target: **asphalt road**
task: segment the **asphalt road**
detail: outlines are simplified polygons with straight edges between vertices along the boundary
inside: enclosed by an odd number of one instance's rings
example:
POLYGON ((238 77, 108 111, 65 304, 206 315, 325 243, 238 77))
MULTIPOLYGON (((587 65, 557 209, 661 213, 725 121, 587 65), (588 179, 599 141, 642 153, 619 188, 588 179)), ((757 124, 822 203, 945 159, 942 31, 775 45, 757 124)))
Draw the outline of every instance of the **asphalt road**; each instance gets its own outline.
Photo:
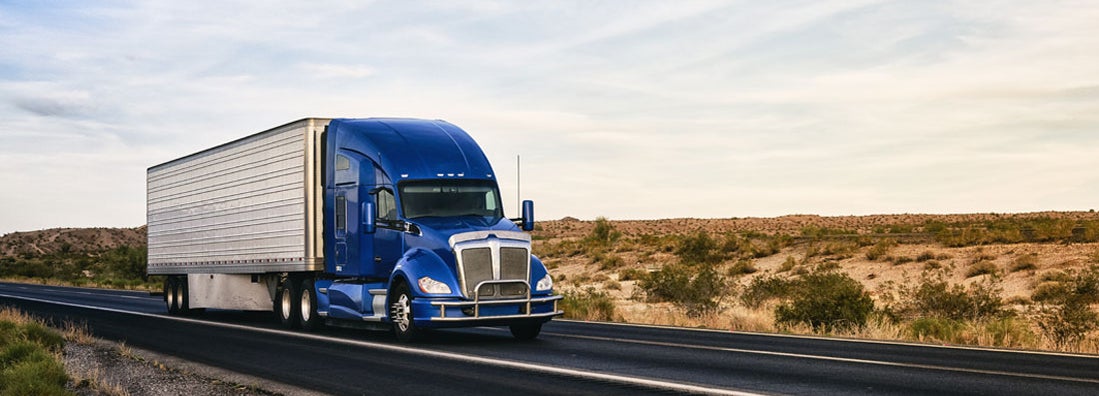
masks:
POLYGON ((87 323, 95 336, 280 383, 332 394, 524 394, 671 394, 690 393, 739 394, 986 394, 1099 395, 1099 357, 919 345, 562 321, 549 322, 536 342, 514 341, 506 329, 484 328, 438 331, 426 342, 410 345, 398 344, 388 332, 331 328, 310 334, 280 330, 270 313, 211 311, 193 318, 167 317, 161 299, 145 293, 0 283, 0 305, 14 306, 57 322, 87 323))

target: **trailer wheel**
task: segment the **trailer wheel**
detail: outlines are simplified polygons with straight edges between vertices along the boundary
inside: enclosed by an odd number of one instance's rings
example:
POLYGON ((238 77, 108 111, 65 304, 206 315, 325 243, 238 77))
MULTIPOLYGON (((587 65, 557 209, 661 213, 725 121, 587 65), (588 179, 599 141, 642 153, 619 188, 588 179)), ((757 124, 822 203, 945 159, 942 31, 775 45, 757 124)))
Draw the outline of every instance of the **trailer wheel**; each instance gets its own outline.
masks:
POLYGON ((181 277, 177 277, 176 298, 177 310, 179 314, 184 316, 190 314, 188 283, 187 277, 185 275, 181 277))
POLYGON ((309 331, 316 330, 323 327, 323 322, 318 313, 317 299, 315 283, 312 279, 306 279, 301 282, 299 303, 300 321, 302 328, 309 331))
POLYGON ((297 291, 298 289, 298 282, 293 278, 289 278, 282 284, 278 299, 275 305, 276 312, 283 326, 289 329, 294 329, 300 326, 300 310, 299 306, 300 302, 297 291))
POLYGON ((394 333, 399 341, 404 342, 410 342, 415 341, 420 337, 421 330, 417 329, 415 325, 412 304, 414 298, 410 292, 408 286, 402 282, 393 289, 390 295, 390 318, 393 324, 394 333))
POLYGON ((178 314, 179 310, 177 291, 178 287, 178 282, 176 276, 167 276, 165 279, 165 284, 164 288, 165 292, 165 299, 167 311, 170 315, 174 315, 178 314))
POLYGON ((533 324, 518 324, 509 326, 511 332, 514 338, 525 341, 537 338, 540 333, 542 327, 542 323, 537 323, 533 324))

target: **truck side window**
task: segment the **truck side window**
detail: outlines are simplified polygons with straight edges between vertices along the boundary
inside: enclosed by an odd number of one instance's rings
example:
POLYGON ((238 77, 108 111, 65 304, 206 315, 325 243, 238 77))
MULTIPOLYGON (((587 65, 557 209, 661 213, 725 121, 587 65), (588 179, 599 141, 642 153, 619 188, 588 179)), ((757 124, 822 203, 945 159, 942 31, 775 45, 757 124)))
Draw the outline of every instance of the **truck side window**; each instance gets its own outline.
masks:
POLYGON ((337 196, 335 202, 335 207, 334 211, 336 232, 346 232, 346 196, 337 196))
POLYGON ((390 190, 381 190, 376 195, 377 199, 378 217, 380 220, 393 221, 397 221, 397 212, 394 195, 390 190))

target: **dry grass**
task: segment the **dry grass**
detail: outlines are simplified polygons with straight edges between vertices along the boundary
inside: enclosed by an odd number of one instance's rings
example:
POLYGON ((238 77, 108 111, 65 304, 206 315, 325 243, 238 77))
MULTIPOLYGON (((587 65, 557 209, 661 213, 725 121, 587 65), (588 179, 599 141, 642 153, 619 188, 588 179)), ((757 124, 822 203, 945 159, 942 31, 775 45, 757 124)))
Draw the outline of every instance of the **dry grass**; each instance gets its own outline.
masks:
POLYGON ((65 322, 61 330, 64 337, 67 341, 74 342, 83 345, 90 345, 95 343, 95 339, 91 334, 89 329, 86 323, 77 324, 72 322, 65 322))
POLYGON ((99 395, 112 396, 130 396, 130 394, 122 385, 111 383, 105 379, 99 368, 94 368, 84 372, 69 372, 73 382, 77 388, 84 388, 96 391, 99 395))
POLYGON ((97 282, 90 280, 78 284, 76 283, 53 278, 38 278, 16 277, 0 277, 0 281, 16 283, 32 284, 50 286, 73 287, 98 288, 106 289, 127 290, 154 292, 161 291, 161 286, 157 284, 146 283, 142 284, 106 284, 97 282))

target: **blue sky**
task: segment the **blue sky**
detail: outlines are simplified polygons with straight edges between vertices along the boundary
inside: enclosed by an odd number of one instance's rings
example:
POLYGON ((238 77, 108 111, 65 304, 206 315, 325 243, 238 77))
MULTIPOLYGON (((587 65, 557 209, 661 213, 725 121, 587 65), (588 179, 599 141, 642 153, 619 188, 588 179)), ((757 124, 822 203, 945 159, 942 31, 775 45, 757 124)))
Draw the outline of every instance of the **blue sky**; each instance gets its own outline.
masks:
POLYGON ((446 119, 466 129, 485 148, 500 178, 508 212, 514 212, 515 155, 523 157, 523 197, 535 200, 541 219, 608 217, 614 219, 761 217, 789 214, 959 213, 1085 210, 1099 205, 1099 2, 792 1, 360 2, 29 2, 0 0, 0 233, 55 227, 144 225, 146 167, 299 118, 392 116, 446 119))

